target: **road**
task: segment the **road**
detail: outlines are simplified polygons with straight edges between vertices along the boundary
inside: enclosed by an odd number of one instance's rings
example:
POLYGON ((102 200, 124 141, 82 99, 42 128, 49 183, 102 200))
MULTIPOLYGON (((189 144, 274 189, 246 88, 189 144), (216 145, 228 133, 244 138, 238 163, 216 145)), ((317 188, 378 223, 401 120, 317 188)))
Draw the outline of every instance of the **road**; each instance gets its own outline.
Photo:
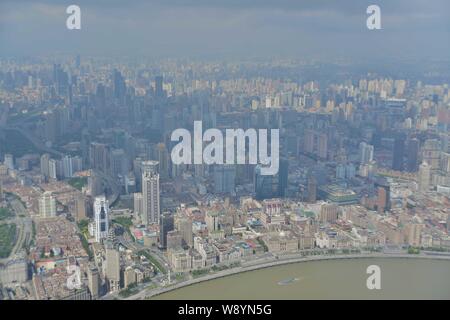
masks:
POLYGON ((11 252, 10 256, 13 256, 17 254, 22 251, 24 246, 29 246, 30 242, 32 239, 32 219, 30 218, 26 209, 20 201, 16 199, 11 199, 10 203, 15 215, 12 217, 3 221, 5 223, 12 223, 16 225, 17 237, 15 243, 11 252))

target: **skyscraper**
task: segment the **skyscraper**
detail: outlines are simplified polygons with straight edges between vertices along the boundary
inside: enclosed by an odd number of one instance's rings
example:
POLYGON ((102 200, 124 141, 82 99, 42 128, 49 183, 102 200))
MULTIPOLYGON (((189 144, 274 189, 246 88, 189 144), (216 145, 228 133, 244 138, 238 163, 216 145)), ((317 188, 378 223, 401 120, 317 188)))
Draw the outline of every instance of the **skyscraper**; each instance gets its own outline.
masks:
POLYGON ((9 170, 14 170, 14 158, 12 154, 5 154, 4 157, 4 163, 9 170))
POLYGON ((40 197, 39 202, 39 213, 42 218, 56 217, 56 200, 50 191, 47 191, 40 197))
POLYGON ((274 198, 279 197, 279 180, 278 175, 261 175, 261 166, 257 165, 255 168, 254 183, 256 199, 260 200, 274 198))
POLYGON ((407 161, 407 170, 410 172, 416 172, 418 168, 419 145, 419 140, 414 138, 414 139, 409 140, 408 144, 407 161))
POLYGON ((160 248, 165 249, 167 248, 167 235, 170 231, 174 230, 174 218, 173 214, 169 213, 164 213, 160 218, 160 248))
POLYGON ((91 294, 92 299, 95 300, 99 297, 100 282, 99 273, 98 269, 94 266, 90 266, 87 273, 88 275, 88 287, 91 294))
POLYGON ((121 281, 120 272, 120 253, 110 241, 107 241, 105 246, 106 248, 106 279, 109 287, 109 291, 114 292, 120 290, 120 279, 121 281))
POLYGON ((126 90, 126 86, 125 81, 122 75, 119 71, 115 69, 113 72, 113 89, 114 97, 117 99, 121 99, 125 96, 126 90))
POLYGON ((431 168, 427 162, 423 162, 419 167, 418 178, 419 191, 423 192, 427 192, 428 191, 430 186, 431 168))
POLYGON ((144 170, 142 174, 142 196, 143 202, 141 220, 143 224, 147 226, 152 223, 158 223, 160 214, 160 186, 159 181, 160 179, 159 174, 151 171, 144 170))
POLYGON ((315 203, 317 199, 317 181, 315 177, 311 175, 308 179, 308 184, 307 191, 308 195, 307 200, 309 203, 315 203))
POLYGON ((403 163, 404 153, 404 141, 401 137, 397 137, 394 141, 393 152, 393 156, 392 169, 398 171, 403 171, 404 167, 404 161, 403 163))
POLYGON ((47 180, 49 177, 49 165, 50 155, 48 154, 43 154, 40 158, 40 165, 41 173, 47 180))
POLYGON ((214 189, 215 193, 220 193, 225 194, 223 193, 231 194, 235 192, 236 166, 232 165, 215 165, 214 168, 214 189))
POLYGON ((94 209, 95 231, 95 238, 97 242, 101 242, 103 239, 107 238, 109 229, 109 204, 107 199, 103 196, 95 197, 94 205, 94 209))
POLYGON ((156 76, 155 79, 155 96, 159 98, 164 97, 163 82, 163 77, 161 76, 156 76))
POLYGON ((365 142, 361 142, 359 146, 359 152, 360 164, 367 164, 373 161, 373 157, 374 149, 373 145, 370 145, 365 142))
POLYGON ((289 163, 287 159, 280 159, 278 177, 278 191, 279 197, 285 197, 288 184, 288 173, 289 163))

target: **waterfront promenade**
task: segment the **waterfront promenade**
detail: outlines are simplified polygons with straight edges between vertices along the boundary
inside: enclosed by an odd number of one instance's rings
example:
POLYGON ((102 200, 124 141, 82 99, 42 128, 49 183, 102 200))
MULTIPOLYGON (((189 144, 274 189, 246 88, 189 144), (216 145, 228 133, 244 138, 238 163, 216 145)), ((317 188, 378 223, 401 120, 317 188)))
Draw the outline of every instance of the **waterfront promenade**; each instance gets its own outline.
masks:
POLYGON ((184 281, 163 287, 156 288, 151 290, 143 290, 140 292, 127 298, 127 300, 146 299, 174 290, 184 287, 207 281, 240 273, 282 265, 295 263, 327 260, 348 259, 379 258, 392 258, 421 259, 450 260, 450 255, 429 254, 431 253, 423 254, 391 253, 363 253, 361 254, 324 255, 308 256, 303 256, 299 254, 293 254, 279 257, 278 259, 274 257, 268 261, 270 259, 263 259, 266 261, 255 260, 257 261, 250 261, 238 267, 221 271, 196 278, 184 281))

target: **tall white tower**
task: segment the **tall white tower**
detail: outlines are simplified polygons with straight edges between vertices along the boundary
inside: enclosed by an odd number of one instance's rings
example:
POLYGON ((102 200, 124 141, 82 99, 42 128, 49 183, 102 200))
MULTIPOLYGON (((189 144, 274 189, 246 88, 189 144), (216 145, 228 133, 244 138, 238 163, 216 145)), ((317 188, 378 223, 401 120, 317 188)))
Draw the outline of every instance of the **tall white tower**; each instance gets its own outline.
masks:
POLYGON ((101 242, 101 240, 107 238, 109 229, 109 203, 105 196, 100 196, 95 198, 94 205, 95 232, 95 238, 97 242, 101 242))

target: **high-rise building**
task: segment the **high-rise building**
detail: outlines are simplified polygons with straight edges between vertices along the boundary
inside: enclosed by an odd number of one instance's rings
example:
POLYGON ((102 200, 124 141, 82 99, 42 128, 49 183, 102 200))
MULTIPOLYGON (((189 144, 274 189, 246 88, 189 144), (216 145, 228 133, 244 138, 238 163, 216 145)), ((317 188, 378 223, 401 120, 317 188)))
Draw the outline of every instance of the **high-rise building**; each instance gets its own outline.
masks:
POLYGON ((5 154, 4 157, 4 163, 6 167, 10 170, 14 170, 14 158, 12 154, 5 154))
POLYGON ((143 202, 141 220, 144 225, 148 225, 152 223, 158 223, 160 215, 160 181, 159 174, 151 171, 144 170, 142 176, 142 194, 143 202))
POLYGON ((419 166, 418 179, 419 191, 423 192, 427 192, 429 190, 430 186, 431 173, 431 169, 430 165, 426 162, 424 162, 419 166))
POLYGON ((307 192, 308 195, 307 200, 310 203, 315 203, 317 199, 317 181, 315 177, 311 175, 308 179, 307 192))
POLYGON ((105 246, 106 252, 106 271, 105 273, 108 286, 110 292, 117 292, 120 288, 120 279, 121 281, 120 273, 121 275, 120 268, 120 253, 111 242, 107 241, 105 246))
POLYGON ((56 200, 54 196, 53 197, 52 192, 47 191, 40 197, 39 202, 39 213, 40 217, 44 218, 55 217, 56 215, 56 200))
POLYGON ((450 214, 448 214, 446 224, 447 230, 447 234, 450 234, 450 214))
POLYGON ((414 138, 408 141, 407 164, 407 170, 410 172, 416 172, 418 168, 419 147, 419 140, 414 138))
POLYGON ((176 228, 180 233, 182 237, 183 243, 183 245, 190 247, 194 246, 193 245, 193 234, 192 223, 190 219, 188 218, 182 218, 177 220, 177 224, 176 228))
POLYGON ((359 152, 360 164, 367 164, 373 161, 374 148, 373 145, 370 145, 365 142, 361 142, 359 146, 359 152))
POLYGON ((99 297, 100 289, 100 278, 98 269, 94 266, 90 266, 87 273, 88 275, 88 286, 92 299, 95 300, 99 297))
POLYGON ((114 97, 117 99, 121 99, 125 96, 126 92, 126 84, 124 79, 122 75, 119 71, 115 69, 113 72, 113 89, 114 97))
POLYGON ((49 178, 54 179, 52 180, 57 180, 58 178, 58 161, 54 159, 50 159, 48 163, 49 173, 49 178))
POLYGON ((317 142, 317 156, 322 159, 327 159, 328 151, 328 138, 327 134, 323 133, 319 134, 318 133, 317 142))
POLYGON ((155 79, 155 96, 159 98, 164 97, 165 95, 163 88, 163 77, 161 76, 156 76, 155 79))
POLYGON ((167 235, 170 231, 174 230, 174 218, 173 214, 169 213, 164 213, 160 218, 160 248, 165 249, 167 248, 167 235))
POLYGON ((254 180, 255 194, 257 200, 269 199, 279 197, 279 190, 280 192, 279 184, 279 180, 278 175, 261 175, 261 166, 257 165, 255 168, 254 180))
POLYGON ((124 177, 127 173, 128 169, 126 156, 125 153, 126 152, 122 149, 115 149, 111 151, 111 174, 115 177, 120 176, 124 177))
POLYGON ((62 166, 63 176, 66 178, 70 178, 73 176, 73 172, 72 159, 70 156, 67 155, 62 158, 62 166))
POLYGON ((156 147, 157 158, 158 160, 159 166, 158 168, 161 179, 168 179, 169 175, 170 162, 170 158, 166 145, 163 143, 159 143, 156 147))
POLYGON ((109 225, 109 204, 107 199, 103 196, 95 197, 94 205, 94 209, 95 231, 95 238, 97 242, 100 242, 108 237, 109 225))
POLYGON ((206 213, 205 218, 206 225, 209 232, 213 232, 219 230, 219 212, 215 211, 210 211, 206 213))
POLYGON ((289 163, 287 159, 280 159, 279 165, 278 178, 278 196, 281 197, 285 197, 287 188, 288 186, 288 175, 289 163))
POLYGON ((50 155, 48 154, 43 154, 40 158, 40 166, 41 174, 47 179, 49 178, 50 170, 49 172, 49 167, 50 155))
POLYGON ((236 165, 214 165, 214 189, 215 193, 224 194, 233 194, 235 191, 236 165))
POLYGON ((142 193, 134 193, 133 196, 133 200, 134 204, 133 208, 134 210, 134 214, 137 216, 141 216, 143 213, 143 200, 142 193))
POLYGON ((110 157, 108 145, 101 143, 92 142, 89 149, 90 165, 92 169, 96 169, 101 171, 104 172, 108 172, 109 167, 110 163, 110 157))
POLYGON ((399 137, 394 140, 393 155, 392 169, 398 171, 403 171, 404 169, 404 140, 399 137))

